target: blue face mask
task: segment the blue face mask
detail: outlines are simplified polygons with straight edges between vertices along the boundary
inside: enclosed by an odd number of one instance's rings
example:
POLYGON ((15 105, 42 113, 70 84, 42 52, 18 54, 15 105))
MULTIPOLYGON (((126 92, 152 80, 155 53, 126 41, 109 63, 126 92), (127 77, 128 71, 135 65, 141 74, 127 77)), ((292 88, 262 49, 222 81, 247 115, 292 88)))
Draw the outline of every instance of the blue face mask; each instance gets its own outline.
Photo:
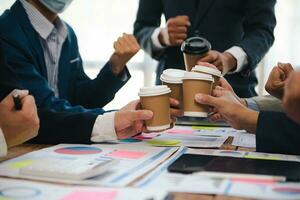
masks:
POLYGON ((40 0, 41 3, 51 11, 55 13, 61 13, 70 5, 73 0, 40 0))

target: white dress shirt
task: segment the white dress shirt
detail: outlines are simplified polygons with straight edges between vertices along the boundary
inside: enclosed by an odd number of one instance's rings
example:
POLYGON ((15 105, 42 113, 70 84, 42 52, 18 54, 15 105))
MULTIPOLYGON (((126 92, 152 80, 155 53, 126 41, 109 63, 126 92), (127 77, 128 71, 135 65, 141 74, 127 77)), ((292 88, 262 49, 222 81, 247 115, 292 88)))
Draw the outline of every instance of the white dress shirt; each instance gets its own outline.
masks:
POLYGON ((3 157, 7 155, 7 146, 5 138, 1 128, 0 129, 0 157, 3 157))
MULTIPOLYGON (((44 52, 45 63, 47 68, 47 73, 49 82, 48 83, 53 90, 56 96, 60 95, 59 94, 57 84, 59 62, 62 46, 64 42, 68 37, 67 28, 64 22, 59 18, 56 21, 54 25, 43 15, 33 6, 25 0, 20 0, 34 29, 36 30, 40 37, 41 44, 44 52)), ((97 116, 91 135, 91 142, 101 142, 109 140, 116 140, 117 136, 115 131, 114 120, 115 112, 112 112, 97 116)), ((127 78, 127 76, 123 76, 122 79, 127 78)))
MULTIPOLYGON (((237 66, 235 70, 228 73, 229 74, 237 73, 243 70, 243 67, 247 65, 248 63, 248 59, 247 55, 244 50, 240 47, 236 46, 234 46, 229 49, 225 51, 233 55, 233 56, 237 61, 237 66)), ((153 44, 154 50, 162 50, 166 47, 161 44, 159 40, 159 35, 161 31, 162 35, 162 36, 166 42, 166 44, 170 43, 168 38, 169 38, 167 29, 159 27, 155 29, 151 36, 151 39, 153 44)))

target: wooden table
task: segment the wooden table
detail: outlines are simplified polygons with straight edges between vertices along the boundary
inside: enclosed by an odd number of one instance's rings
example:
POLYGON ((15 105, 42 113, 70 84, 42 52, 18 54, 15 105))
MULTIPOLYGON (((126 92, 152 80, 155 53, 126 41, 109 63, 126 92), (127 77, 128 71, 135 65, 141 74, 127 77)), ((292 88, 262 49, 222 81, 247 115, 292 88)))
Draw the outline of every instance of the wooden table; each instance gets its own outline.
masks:
MULTIPOLYGON (((215 195, 195 194, 183 193, 173 192, 175 193, 171 193, 172 199, 175 200, 200 200, 198 199, 205 200, 254 200, 252 199, 244 198, 234 197, 219 195, 215 195)), ((9 149, 8 156, 4 158, 1 158, 0 161, 2 161, 17 157, 18 156, 34 151, 51 146, 52 145, 32 144, 24 144, 19 146, 9 149)), ((220 149, 227 150, 232 150, 251 151, 255 151, 255 149, 244 148, 238 147, 231 145, 234 138, 230 137, 229 137, 220 149)))

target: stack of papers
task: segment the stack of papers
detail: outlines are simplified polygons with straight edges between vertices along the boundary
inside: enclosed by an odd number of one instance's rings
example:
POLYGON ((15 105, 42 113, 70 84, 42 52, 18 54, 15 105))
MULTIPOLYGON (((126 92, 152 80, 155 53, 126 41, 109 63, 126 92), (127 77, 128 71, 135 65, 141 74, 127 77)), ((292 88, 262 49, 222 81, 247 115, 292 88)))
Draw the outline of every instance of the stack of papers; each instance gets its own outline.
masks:
POLYGON ((88 185, 113 186, 125 186, 154 168, 169 158, 172 154, 179 149, 175 147, 158 147, 144 146, 141 149, 140 145, 119 144, 111 145, 72 145, 62 144, 30 153, 4 162, 0 164, 0 175, 3 176, 23 178, 37 180, 54 181, 46 177, 33 177, 22 175, 20 173, 20 169, 31 165, 35 162, 39 162, 43 158, 68 159, 79 159, 89 157, 90 159, 113 158, 119 161, 119 163, 107 171, 107 173, 89 179, 78 181, 61 179, 54 182, 88 185))
POLYGON ((163 200, 167 196, 167 192, 161 189, 157 190, 138 189, 130 188, 126 188, 118 189, 114 188, 84 187, 75 186, 57 185, 34 182, 0 178, 0 199, 11 199, 9 200, 18 199, 43 200, 47 199, 56 200, 117 200, 125 199, 136 200, 144 199, 163 200))

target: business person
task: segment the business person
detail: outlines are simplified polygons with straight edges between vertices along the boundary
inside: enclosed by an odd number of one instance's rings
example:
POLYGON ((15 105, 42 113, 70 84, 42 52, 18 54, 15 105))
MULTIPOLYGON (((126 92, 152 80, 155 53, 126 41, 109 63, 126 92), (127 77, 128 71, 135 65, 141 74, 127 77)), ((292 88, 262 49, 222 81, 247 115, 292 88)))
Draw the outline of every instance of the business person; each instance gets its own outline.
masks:
POLYGON ((7 148, 20 144, 33 138, 37 136, 39 127, 39 119, 38 117, 34 99, 32 96, 28 95, 28 91, 24 90, 16 90, 12 92, 0 102, 0 157, 7 155, 7 148), (16 110, 13 99, 13 93, 18 93, 21 101, 22 107, 20 110, 16 110))
MULTIPOLYGON (((124 139, 132 136, 145 130, 143 120, 150 119, 152 116, 152 112, 144 110, 140 110, 139 101, 134 101, 118 111, 108 113, 109 118, 103 121, 103 113, 102 115, 90 112, 58 112, 49 108, 38 108, 38 115, 40 119, 40 125, 39 134, 33 139, 29 141, 32 143, 52 144, 63 143, 88 143, 120 139, 124 139)), ((20 112, 14 111, 12 108, 12 98, 10 94, 3 102, 6 106, 2 106, 0 102, 0 121, 2 120, 13 128, 23 128, 28 131, 32 129, 36 123, 30 124, 30 121, 39 120, 36 117, 32 120, 30 113, 32 112, 36 112, 36 110, 33 100, 30 100, 30 96, 24 98, 25 103, 22 108, 26 111, 20 112), (16 122, 9 121, 5 121, 11 119, 13 114, 17 117, 16 122), (29 119, 25 121, 28 117, 29 119)), ((5 98, 14 88, 23 89, 22 82, 18 75, 11 66, 8 65, 4 54, 5 50, 0 45, 0 100, 5 98)), ((15 137, 17 133, 8 138, 22 139, 22 132, 20 132, 20 137, 15 137)), ((4 135, 11 130, 4 126, 4 135)), ((29 137, 23 137, 24 140, 29 137)), ((12 144, 9 140, 9 146, 12 144)), ((34 135, 36 132, 32 132, 34 135)), ((2 127, 1 121, 0 126, 2 127)))
MULTIPOLYGON (((247 108, 233 92, 223 87, 217 87, 213 92, 213 96, 201 94, 196 95, 195 99, 198 103, 210 105, 214 107, 214 111, 218 112, 213 118, 213 120, 224 119, 233 127, 237 129, 244 129, 251 133, 256 133, 256 147, 257 151, 276 153, 296 154, 300 156, 300 150, 299 146, 300 140, 300 136, 298 133, 300 129, 299 111, 300 99, 299 87, 291 87, 300 84, 299 73, 293 72, 289 72, 289 77, 283 80, 285 86, 283 99, 285 99, 283 106, 286 113, 282 112, 268 111, 255 111, 257 110, 247 108)), ((276 89, 281 90, 281 86, 276 89)), ((273 79, 274 81, 278 81, 278 79, 273 79)), ((275 74, 271 74, 272 77, 275 74)))
POLYGON ((232 1, 216 0, 191 0, 187 1, 177 0, 140 0, 136 20, 134 26, 134 33, 143 49, 159 62, 157 70, 157 83, 163 70, 169 68, 184 68, 183 56, 180 50, 180 46, 185 39, 195 35, 195 33, 209 40, 212 44, 212 51, 200 61, 211 63, 215 65, 225 74, 227 79, 233 87, 236 93, 241 97, 247 97, 256 96, 255 87, 257 83, 257 79, 254 70, 257 65, 265 54, 273 44, 274 38, 273 32, 276 22, 274 11, 275 0, 248 0, 242 1, 236 0, 232 1), (162 13, 167 22, 165 27, 160 28, 162 13))
POLYGON ((59 18, 58 13, 64 11, 72 1, 21 0, 17 0, 9 10, 6 10, 0 18, 0 37, 8 62, 18 75, 22 82, 22 86, 28 89, 35 98, 38 107, 45 108, 49 108, 59 112, 92 112, 98 114, 103 112, 101 108, 114 98, 115 93, 125 84, 130 77, 126 64, 130 58, 136 54, 139 49, 139 45, 133 36, 125 34, 117 40, 114 44, 115 51, 109 60, 101 70, 96 79, 92 80, 84 73, 82 62, 78 48, 77 39, 73 29, 65 22, 59 18), (93 110, 88 110, 84 108, 95 109, 93 110))

